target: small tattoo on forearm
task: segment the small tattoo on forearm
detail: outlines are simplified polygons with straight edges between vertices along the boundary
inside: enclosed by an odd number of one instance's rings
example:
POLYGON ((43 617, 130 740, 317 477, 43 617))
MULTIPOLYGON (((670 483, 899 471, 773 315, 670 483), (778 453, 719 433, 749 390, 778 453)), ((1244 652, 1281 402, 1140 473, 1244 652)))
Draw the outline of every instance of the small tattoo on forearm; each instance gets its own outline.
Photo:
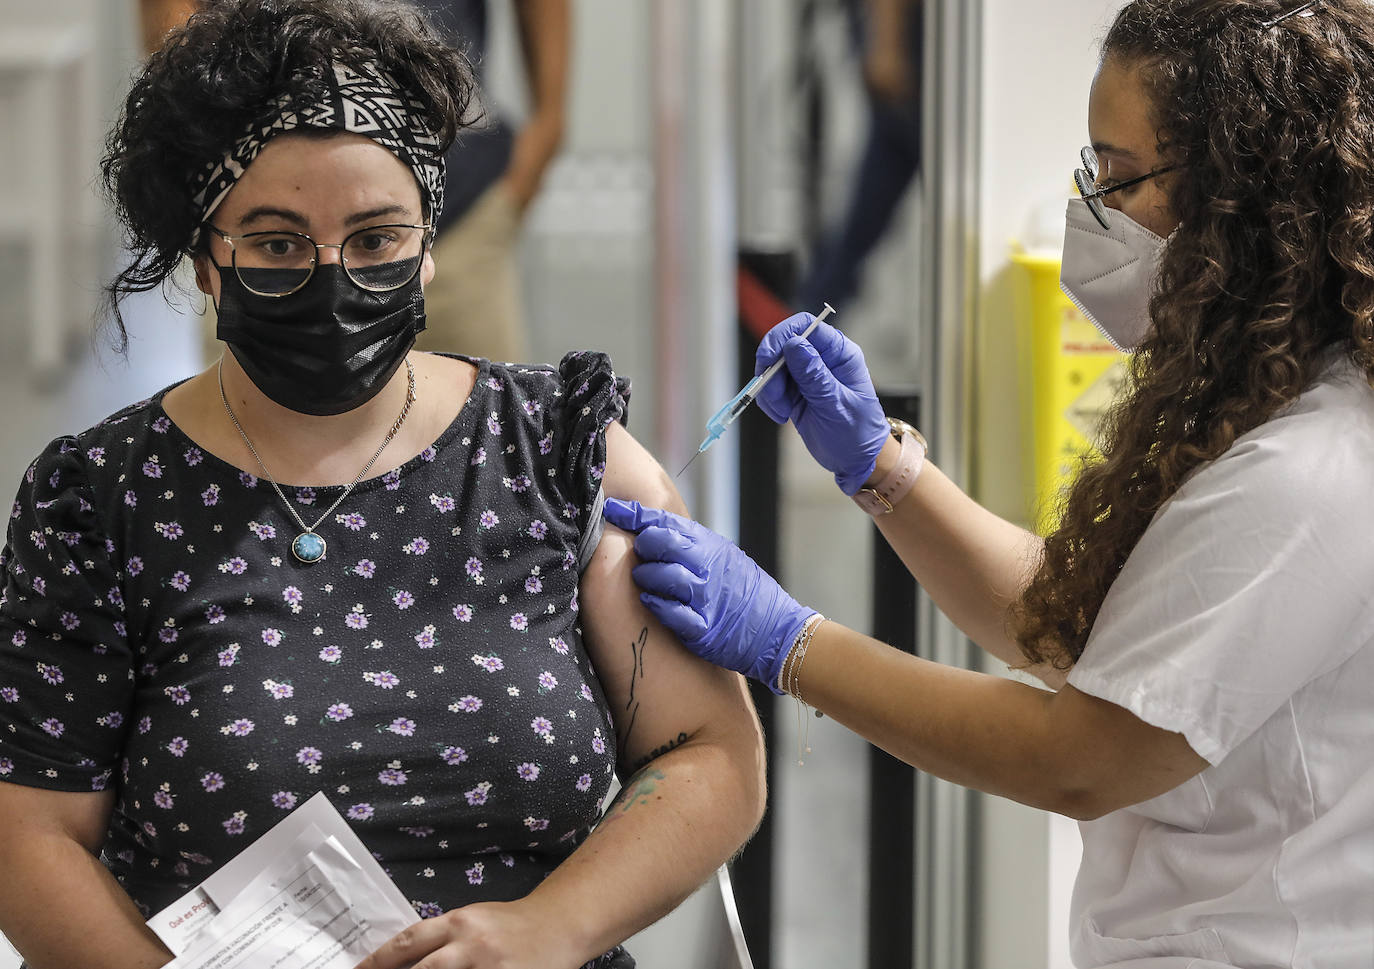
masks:
POLYGON ((665 780, 666 776, 662 771, 655 769, 640 771, 628 781, 604 816, 603 823, 615 820, 637 805, 644 805, 656 797, 661 797, 657 792, 657 784, 665 780))
POLYGON ((638 771, 652 761, 687 742, 689 736, 684 732, 680 732, 677 736, 666 743, 656 748, 633 764, 630 770, 638 771))

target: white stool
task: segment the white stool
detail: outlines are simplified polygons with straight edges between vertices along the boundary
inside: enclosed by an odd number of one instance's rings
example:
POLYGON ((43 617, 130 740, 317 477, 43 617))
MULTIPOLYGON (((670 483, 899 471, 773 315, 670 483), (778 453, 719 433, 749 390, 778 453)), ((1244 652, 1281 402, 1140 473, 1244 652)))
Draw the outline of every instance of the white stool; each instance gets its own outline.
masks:
POLYGON ((89 319, 91 278, 73 278, 73 274, 88 272, 91 226, 84 224, 90 207, 82 203, 96 172, 88 148, 91 134, 99 125, 93 94, 94 36, 90 25, 65 23, 39 26, 0 26, 0 99, 10 124, 0 160, 0 239, 22 243, 28 250, 27 306, 31 373, 48 381, 61 374, 67 338, 77 320, 89 319))

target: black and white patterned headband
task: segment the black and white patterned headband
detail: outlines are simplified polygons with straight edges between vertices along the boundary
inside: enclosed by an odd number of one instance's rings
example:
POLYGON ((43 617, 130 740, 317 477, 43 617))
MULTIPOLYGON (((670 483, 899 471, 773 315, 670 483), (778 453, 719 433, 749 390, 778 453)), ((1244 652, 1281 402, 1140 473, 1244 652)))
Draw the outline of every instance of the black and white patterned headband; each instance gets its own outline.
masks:
POLYGON ((272 110, 231 147, 224 158, 206 167, 192 181, 193 201, 202 214, 191 243, 193 249, 199 240, 199 225, 207 221, 267 142, 276 136, 303 127, 356 133, 370 138, 392 152, 412 170, 423 192, 431 221, 442 211, 445 171, 438 137, 421 122, 423 105, 407 95, 389 74, 373 63, 356 68, 334 63, 331 76, 322 77, 329 89, 322 100, 301 104, 282 96, 272 110))

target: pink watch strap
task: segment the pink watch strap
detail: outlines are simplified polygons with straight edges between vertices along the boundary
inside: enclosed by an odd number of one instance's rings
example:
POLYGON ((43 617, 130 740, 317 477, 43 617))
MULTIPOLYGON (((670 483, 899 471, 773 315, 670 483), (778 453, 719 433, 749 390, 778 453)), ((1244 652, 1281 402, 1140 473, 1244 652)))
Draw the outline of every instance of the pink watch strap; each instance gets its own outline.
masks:
POLYGON ((925 456, 925 445, 910 431, 901 435, 899 453, 897 462, 888 474, 871 488, 863 488, 853 496, 853 500, 868 514, 875 516, 890 513, 912 488, 923 465, 925 456))

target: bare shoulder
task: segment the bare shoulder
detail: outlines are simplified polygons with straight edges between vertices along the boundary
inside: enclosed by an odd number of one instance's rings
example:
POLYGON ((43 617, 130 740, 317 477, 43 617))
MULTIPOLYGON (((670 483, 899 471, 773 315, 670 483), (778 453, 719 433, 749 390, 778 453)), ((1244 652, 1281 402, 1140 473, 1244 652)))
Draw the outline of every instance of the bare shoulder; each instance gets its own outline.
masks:
POLYGON ((627 500, 636 500, 645 506, 660 507, 684 516, 688 514, 686 506, 672 479, 650 452, 617 422, 607 428, 607 461, 603 487, 607 496, 627 500))
POLYGON ((412 351, 409 357, 415 367, 418 397, 423 400, 427 396, 444 402, 444 406, 456 413, 467 399, 475 384, 478 370, 473 364, 458 358, 433 353, 412 351))

